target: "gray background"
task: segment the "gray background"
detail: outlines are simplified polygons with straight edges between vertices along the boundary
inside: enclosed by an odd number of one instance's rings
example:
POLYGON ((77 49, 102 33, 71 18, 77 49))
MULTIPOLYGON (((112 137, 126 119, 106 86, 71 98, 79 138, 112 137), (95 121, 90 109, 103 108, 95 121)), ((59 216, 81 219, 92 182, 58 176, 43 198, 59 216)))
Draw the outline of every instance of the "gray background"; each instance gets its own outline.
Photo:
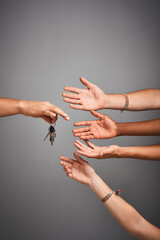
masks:
MULTIPOLYGON (((83 76, 100 87, 107 93, 123 93, 140 89, 159 87, 160 65, 160 54, 159 50, 160 38, 160 2, 154 0, 110 1, 96 0, 98 1, 84 0, 79 1, 31 0, 26 1, 20 0, 0 0, 0 96, 28 100, 47 100, 64 109, 72 119, 68 122, 59 117, 56 127, 57 135, 53 148, 48 142, 42 142, 49 125, 41 119, 35 119, 18 115, 0 119, 1 142, 0 147, 1 156, 0 169, 0 240, 59 240, 68 239, 72 240, 135 239, 122 229, 88 187, 80 184, 66 177, 59 163, 59 155, 65 155, 72 158, 75 148, 73 144, 75 139, 72 134, 73 123, 79 120, 88 120, 94 118, 87 112, 70 109, 61 96, 64 86, 71 86, 82 87, 78 77, 83 76)), ((101 161, 94 159, 88 160, 102 178, 113 189, 123 188, 122 197, 133 206, 149 221, 158 226, 159 222, 159 178, 160 164, 156 162, 130 159, 108 159, 101 161)), ((98 146, 117 144, 121 146, 143 145, 158 143, 158 137, 121 137, 116 139, 92 141, 98 146)), ((132 112, 126 112, 122 114, 118 111, 104 110, 100 112, 109 114, 115 121, 137 121, 157 118, 160 111, 132 112)))

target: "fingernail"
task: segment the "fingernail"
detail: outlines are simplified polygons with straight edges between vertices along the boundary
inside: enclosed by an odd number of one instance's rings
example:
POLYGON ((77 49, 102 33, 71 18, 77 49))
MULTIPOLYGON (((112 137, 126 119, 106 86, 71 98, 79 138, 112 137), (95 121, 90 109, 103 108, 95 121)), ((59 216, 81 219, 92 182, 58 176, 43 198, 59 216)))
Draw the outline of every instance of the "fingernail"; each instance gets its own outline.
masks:
POLYGON ((70 117, 68 116, 65 118, 68 120, 70 120, 70 117))

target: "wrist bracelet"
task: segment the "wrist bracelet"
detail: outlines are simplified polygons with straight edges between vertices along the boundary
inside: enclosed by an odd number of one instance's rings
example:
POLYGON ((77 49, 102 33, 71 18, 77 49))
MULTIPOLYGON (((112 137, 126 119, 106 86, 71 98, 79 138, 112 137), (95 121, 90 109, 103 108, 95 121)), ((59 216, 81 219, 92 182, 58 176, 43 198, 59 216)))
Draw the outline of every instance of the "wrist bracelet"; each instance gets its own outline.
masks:
POLYGON ((122 192, 122 190, 118 190, 116 191, 117 192, 113 191, 105 196, 105 197, 100 200, 103 202, 103 203, 107 201, 113 194, 118 195, 122 192))
POLYGON ((129 105, 129 99, 127 95, 128 94, 123 94, 125 98, 125 105, 123 109, 122 108, 121 113, 125 110, 127 110, 129 105))

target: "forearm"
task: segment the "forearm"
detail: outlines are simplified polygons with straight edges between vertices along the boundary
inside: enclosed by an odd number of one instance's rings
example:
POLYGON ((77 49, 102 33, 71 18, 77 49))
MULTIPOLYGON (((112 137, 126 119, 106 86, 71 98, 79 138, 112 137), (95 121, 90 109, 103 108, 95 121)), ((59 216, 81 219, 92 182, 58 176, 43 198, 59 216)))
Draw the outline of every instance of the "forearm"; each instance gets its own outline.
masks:
POLYGON ((10 116, 11 115, 20 114, 21 112, 21 100, 12 99, 6 98, 0 98, 0 117, 10 116))
MULTIPOLYGON (((130 205, 121 198, 120 197, 113 194, 104 204, 109 211, 112 215, 123 228, 131 234, 140 239, 144 239, 149 240, 149 239, 158 240, 160 236, 160 232, 159 229, 148 222, 130 205)), ((104 198, 106 195, 112 191, 103 181, 99 176, 95 174, 91 181, 90 186, 90 187, 95 193, 98 197, 100 199, 104 198)))
POLYGON ((156 144, 158 145, 143 146, 129 147, 119 147, 117 151, 117 158, 133 158, 137 159, 152 160, 160 160, 160 144, 156 144))
MULTIPOLYGON (((133 92, 127 93, 127 95, 129 99, 129 103, 128 108, 127 110, 134 111, 146 110, 153 109, 160 109, 160 90, 156 89, 143 89, 145 90, 141 90, 133 92)), ((117 109, 121 110, 124 109, 125 103, 125 98, 123 94, 106 94, 105 97, 104 104, 104 108, 113 109, 117 109)))
POLYGON ((117 128, 118 136, 128 135, 133 136, 153 136, 160 135, 160 119, 156 119, 154 120, 145 121, 139 122, 131 122, 121 123, 117 123, 117 128))

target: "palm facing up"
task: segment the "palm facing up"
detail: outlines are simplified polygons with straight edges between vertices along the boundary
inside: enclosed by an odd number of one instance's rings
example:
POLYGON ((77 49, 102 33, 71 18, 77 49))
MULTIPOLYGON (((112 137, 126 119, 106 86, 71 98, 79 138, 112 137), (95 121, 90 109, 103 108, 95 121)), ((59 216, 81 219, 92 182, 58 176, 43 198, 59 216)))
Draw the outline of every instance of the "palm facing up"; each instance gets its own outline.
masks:
POLYGON ((95 158, 99 159, 110 158, 117 157, 117 151, 118 147, 117 145, 113 145, 104 147, 100 147, 96 146, 89 141, 88 140, 84 141, 87 143, 88 147, 84 144, 78 140, 76 140, 74 144, 78 149, 77 152, 78 153, 85 156, 89 158, 95 158))
POLYGON ((96 117, 100 119, 99 120, 87 121, 78 122, 73 125, 78 126, 82 126, 87 125, 87 127, 77 128, 79 129, 74 129, 73 132, 75 137, 79 137, 82 139, 103 139, 112 138, 118 136, 117 123, 111 119, 111 118, 106 115, 93 111, 90 112, 96 117))
POLYGON ((77 159, 75 160, 65 157, 61 156, 60 158, 62 161, 61 160, 61 165, 64 166, 64 170, 66 173, 66 175, 81 183, 89 185, 91 180, 91 179, 95 173, 94 169, 90 166, 88 162, 85 161, 79 156, 75 153, 74 152, 74 157, 77 159))
POLYGON ((104 106, 104 101, 105 95, 103 91, 97 86, 91 83, 85 79, 81 77, 80 80, 88 89, 81 89, 73 87, 65 87, 64 90, 69 91, 74 93, 63 93, 64 101, 72 104, 69 106, 75 109, 88 110, 95 110, 102 109, 104 106))

